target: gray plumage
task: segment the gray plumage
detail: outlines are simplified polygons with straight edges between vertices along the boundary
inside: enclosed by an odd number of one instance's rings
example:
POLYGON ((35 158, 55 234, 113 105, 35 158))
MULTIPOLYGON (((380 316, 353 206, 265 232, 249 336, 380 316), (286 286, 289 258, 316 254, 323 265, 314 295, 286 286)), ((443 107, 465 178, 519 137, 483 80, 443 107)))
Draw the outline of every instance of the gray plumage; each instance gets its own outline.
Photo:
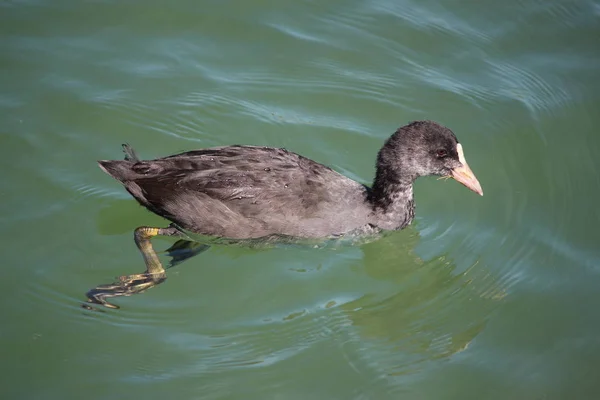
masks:
POLYGON ((456 149, 458 141, 449 129, 430 121, 418 121, 400 128, 388 139, 378 154, 376 174, 372 188, 367 187, 344 176, 326 166, 284 149, 239 145, 196 150, 153 160, 140 160, 130 146, 124 146, 126 161, 99 161, 101 169, 121 182, 136 200, 151 211, 177 224, 182 228, 196 233, 234 239, 258 238, 273 235, 283 235, 302 238, 319 238, 346 234, 352 232, 369 232, 404 228, 414 217, 412 184, 417 177, 425 175, 448 175, 452 169, 460 165, 456 149), (440 149, 448 154, 440 158, 440 149))

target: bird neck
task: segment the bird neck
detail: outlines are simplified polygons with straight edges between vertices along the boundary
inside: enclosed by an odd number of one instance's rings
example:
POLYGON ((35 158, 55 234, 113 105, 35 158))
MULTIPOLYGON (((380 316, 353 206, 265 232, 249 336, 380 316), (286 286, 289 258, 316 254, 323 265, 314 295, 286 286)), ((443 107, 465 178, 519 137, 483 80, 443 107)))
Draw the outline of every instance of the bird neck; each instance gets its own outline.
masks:
POLYGON ((404 181, 388 182, 383 182, 376 177, 374 184, 369 193, 369 200, 372 206, 373 212, 373 224, 382 229, 387 230, 394 230, 401 229, 411 223, 414 217, 413 182, 408 179, 404 181))

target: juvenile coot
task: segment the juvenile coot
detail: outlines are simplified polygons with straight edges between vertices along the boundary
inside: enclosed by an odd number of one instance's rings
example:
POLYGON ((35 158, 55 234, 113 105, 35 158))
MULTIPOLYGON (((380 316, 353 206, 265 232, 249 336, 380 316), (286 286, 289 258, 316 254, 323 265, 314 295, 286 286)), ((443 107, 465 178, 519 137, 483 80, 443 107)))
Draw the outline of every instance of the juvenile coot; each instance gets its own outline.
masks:
MULTIPOLYGON (((378 153, 375 180, 370 188, 356 182, 319 163, 284 149, 277 148, 237 145, 196 150, 153 160, 139 160, 131 148, 125 145, 126 161, 99 161, 100 168, 122 183, 131 195, 143 206, 186 230, 201 234, 233 239, 248 239, 276 235, 282 235, 301 238, 317 238, 341 235, 351 232, 355 233, 402 229, 412 221, 414 215, 413 182, 417 177, 429 175, 450 176, 478 194, 483 194, 480 184, 466 162, 461 145, 451 130, 433 121, 416 121, 400 128, 388 139, 378 153)), ((163 234, 157 229, 147 235, 163 234)))
MULTIPOLYGON (((133 237, 145 260, 146 273, 123 276, 114 284, 100 285, 87 293, 88 301, 112 308, 119 308, 108 302, 108 298, 140 293, 166 280, 166 273, 149 240, 155 235, 174 235, 186 237, 183 231, 242 241, 268 237, 271 242, 286 238, 322 238, 374 234, 384 231, 402 229, 412 221, 414 214, 412 182, 420 176, 435 175, 452 177, 472 190, 482 195, 481 187, 465 160, 462 148, 451 130, 432 121, 418 121, 399 128, 384 144, 377 157, 376 174, 372 187, 366 187, 318 163, 284 149, 240 145, 196 150, 153 160, 140 160, 130 146, 124 145, 125 161, 100 161, 99 165, 107 173, 121 182, 137 201, 151 211, 174 222, 167 228, 138 227, 133 237)), ((193 248, 182 239, 166 251, 172 256, 181 250, 188 250, 173 259, 184 259, 204 250, 207 246, 193 248)))

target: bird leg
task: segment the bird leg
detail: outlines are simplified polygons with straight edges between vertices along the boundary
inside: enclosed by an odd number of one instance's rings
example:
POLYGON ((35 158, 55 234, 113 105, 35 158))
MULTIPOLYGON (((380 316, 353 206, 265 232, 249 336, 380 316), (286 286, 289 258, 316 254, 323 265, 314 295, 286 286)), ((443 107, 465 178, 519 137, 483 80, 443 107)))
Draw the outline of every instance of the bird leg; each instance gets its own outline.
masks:
POLYGON ((134 238, 136 245, 140 251, 146 265, 146 270, 145 274, 131 275, 132 280, 141 275, 147 276, 149 275, 159 277, 165 274, 165 270, 152 246, 151 239, 156 236, 172 236, 179 235, 179 231, 175 227, 161 228, 156 228, 144 226, 137 228, 134 232, 134 238))
MULTIPOLYGON (((118 278, 117 282, 110 284, 99 285, 87 293, 88 302, 102 305, 109 308, 120 308, 108 302, 106 298, 125 296, 141 293, 165 281, 167 277, 164 268, 157 255, 151 243, 151 239, 157 235, 168 236, 181 236, 181 232, 176 228, 172 226, 165 228, 156 228, 143 226, 137 228, 134 232, 134 238, 136 245, 140 251, 146 265, 146 271, 141 274, 125 275, 118 278)), ((93 309, 89 306, 84 304, 83 307, 89 309, 93 309)))

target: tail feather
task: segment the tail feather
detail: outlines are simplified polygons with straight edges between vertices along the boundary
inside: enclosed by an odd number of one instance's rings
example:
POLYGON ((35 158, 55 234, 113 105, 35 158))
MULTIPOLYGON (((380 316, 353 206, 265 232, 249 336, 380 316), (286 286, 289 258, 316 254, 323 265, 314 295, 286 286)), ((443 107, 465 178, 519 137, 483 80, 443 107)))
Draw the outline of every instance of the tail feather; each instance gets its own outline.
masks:
POLYGON ((125 143, 123 145, 122 143, 123 151, 125 154, 125 160, 128 161, 135 162, 139 162, 140 160, 135 151, 129 144, 125 143))
POLYGON ((106 173, 117 180, 123 182, 129 180, 134 174, 131 169, 133 163, 129 161, 111 160, 99 160, 98 163, 100 168, 106 173))
POLYGON ((126 143, 121 145, 125 154, 124 161, 116 160, 104 160, 98 161, 100 168, 109 175, 119 181, 124 182, 132 178, 136 175, 131 169, 132 165, 140 161, 140 160, 135 151, 129 144, 126 143))

